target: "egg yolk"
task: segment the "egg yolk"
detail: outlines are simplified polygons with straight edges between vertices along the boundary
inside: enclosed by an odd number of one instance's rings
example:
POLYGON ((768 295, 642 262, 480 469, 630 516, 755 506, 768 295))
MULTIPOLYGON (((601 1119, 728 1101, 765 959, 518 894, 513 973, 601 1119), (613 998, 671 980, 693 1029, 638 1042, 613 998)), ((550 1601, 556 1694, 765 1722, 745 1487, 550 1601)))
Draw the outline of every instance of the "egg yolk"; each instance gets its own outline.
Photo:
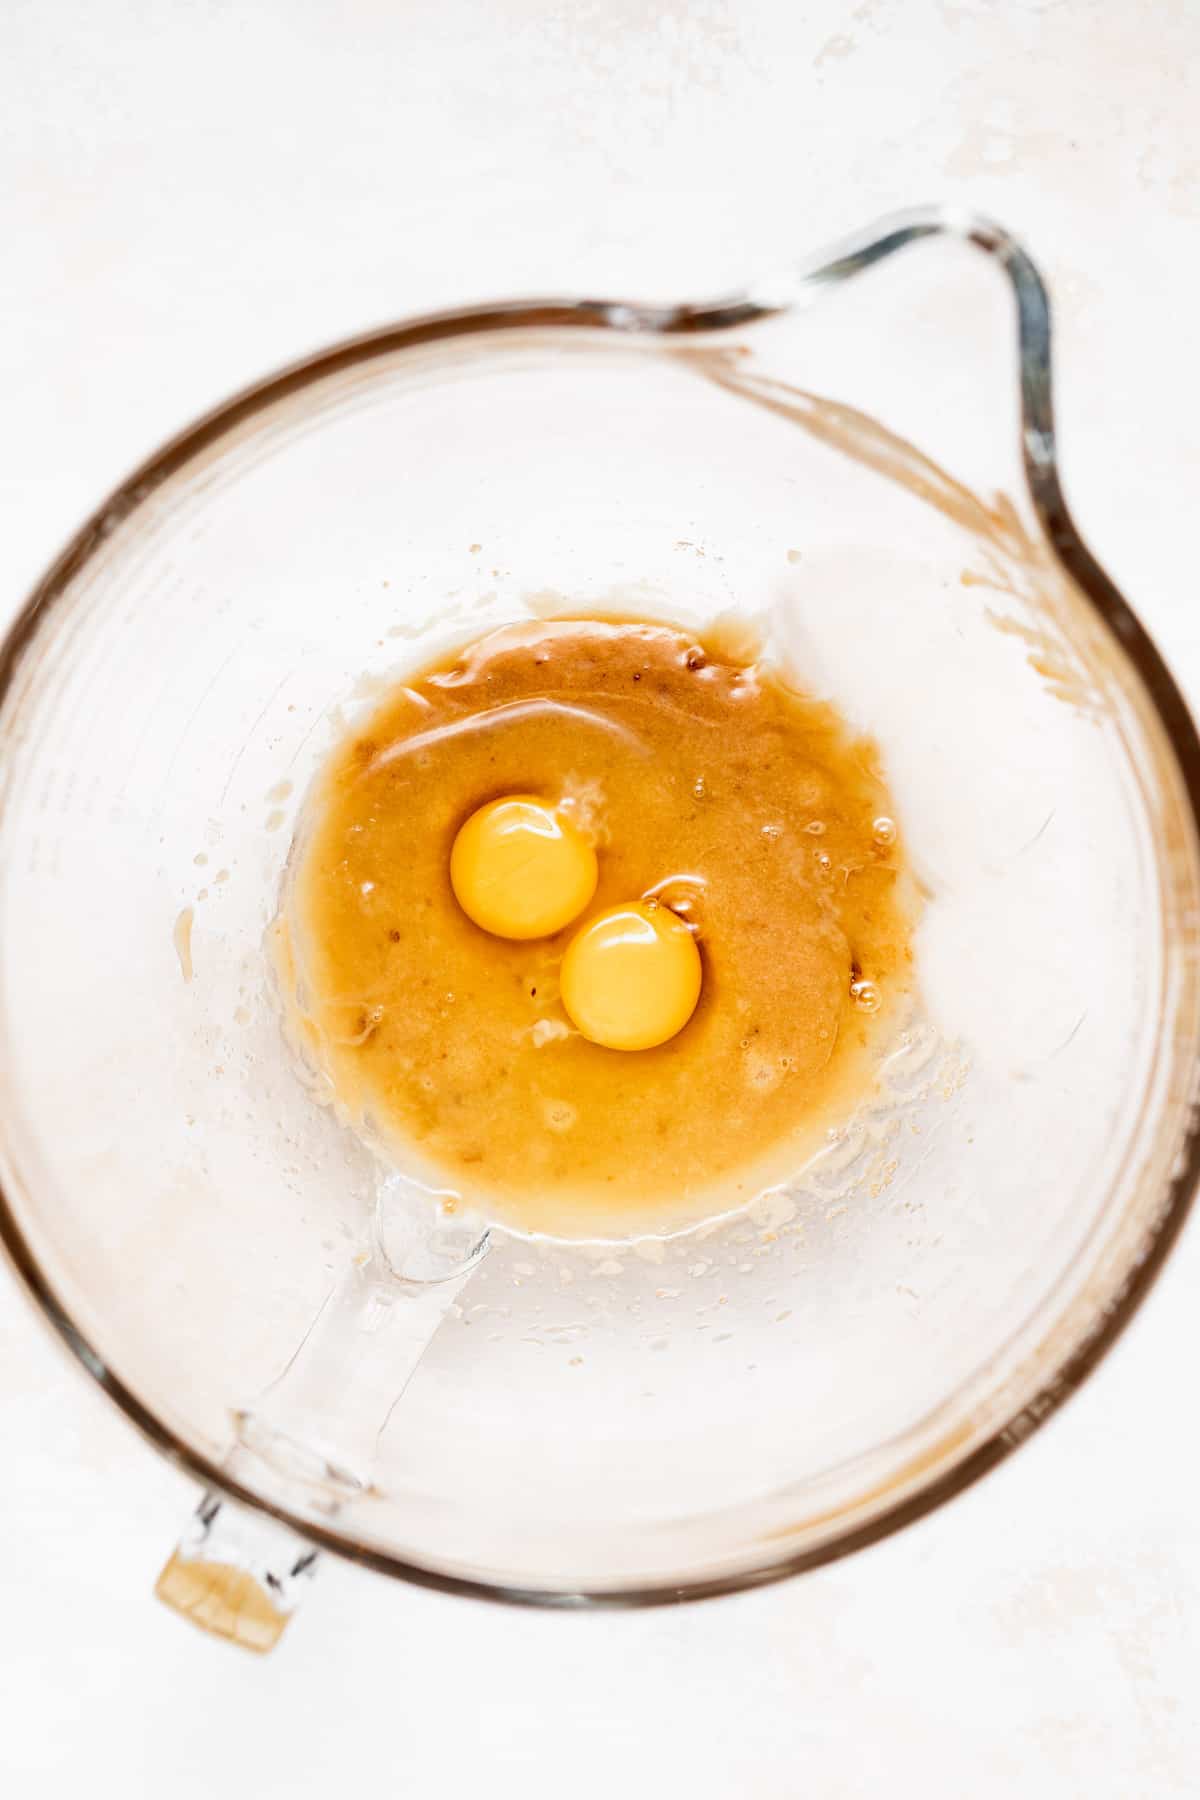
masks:
POLYGON ((533 796, 517 795, 496 800, 475 811, 460 828, 451 851, 450 873, 453 890, 462 909, 481 929, 505 939, 526 940, 552 935, 576 918, 594 896, 598 875, 596 852, 578 828, 549 804, 533 796))
POLYGON ((560 973, 561 998, 569 1017, 586 1039, 609 1048, 630 1051, 648 1049, 663 1043, 680 1031, 694 1012, 701 989, 701 959, 691 932, 672 910, 654 902, 636 902, 606 910, 579 930, 567 949, 560 973))

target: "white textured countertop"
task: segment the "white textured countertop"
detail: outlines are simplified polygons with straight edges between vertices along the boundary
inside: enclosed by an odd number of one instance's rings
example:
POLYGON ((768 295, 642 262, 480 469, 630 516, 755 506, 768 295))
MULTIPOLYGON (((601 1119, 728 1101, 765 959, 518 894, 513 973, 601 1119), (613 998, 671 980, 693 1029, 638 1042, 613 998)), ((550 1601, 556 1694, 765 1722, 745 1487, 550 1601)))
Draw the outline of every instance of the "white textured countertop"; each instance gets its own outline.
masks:
MULTIPOLYGON (((1200 703, 1200 635, 1192 525, 1200 476, 1195 319, 1200 308, 1200 172, 1195 103, 1200 11, 1194 0, 684 0, 247 0, 6 3, 0 11, 0 604, 5 618, 74 525, 137 458, 229 390, 322 342, 407 312, 505 292, 590 290, 664 297, 722 288, 896 206, 937 198, 983 207, 1024 236, 1049 275, 1058 305, 1062 452, 1079 522, 1200 703)), ((740 1797, 904 1795, 1174 1796, 1200 1792, 1200 1471, 1192 1378, 1200 1360, 1200 1231, 1193 1225, 1144 1312, 1085 1392, 1012 1460, 949 1507, 871 1551, 793 1583, 723 1602, 623 1616, 535 1616, 416 1592, 325 1559, 312 1597, 275 1655, 260 1662, 193 1632, 150 1599, 151 1581, 195 1498, 53 1345, 7 1273, 0 1273, 0 1786, 17 1800, 90 1792, 208 1800, 220 1795, 357 1793, 740 1797)))

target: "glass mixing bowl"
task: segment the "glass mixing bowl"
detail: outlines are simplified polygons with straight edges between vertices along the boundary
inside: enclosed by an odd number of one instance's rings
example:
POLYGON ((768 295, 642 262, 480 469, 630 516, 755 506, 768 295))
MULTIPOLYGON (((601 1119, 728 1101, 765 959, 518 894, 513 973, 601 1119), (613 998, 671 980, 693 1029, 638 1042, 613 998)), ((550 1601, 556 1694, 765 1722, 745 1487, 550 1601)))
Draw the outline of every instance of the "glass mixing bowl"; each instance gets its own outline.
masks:
POLYGON ((49 571, 9 635, 1 660, 0 1030, 5 1068, 0 1229, 21 1276, 88 1371, 152 1440, 211 1490, 162 1584, 168 1598, 249 1641, 270 1642, 320 1544, 409 1579, 513 1600, 643 1602, 711 1594, 805 1568, 865 1543, 948 1496, 998 1460, 1077 1385, 1130 1316, 1177 1232, 1197 1175, 1197 738, 1180 696, 1137 620, 1077 537, 1056 477, 1046 295, 1025 254, 994 226, 931 212, 885 223, 839 251, 711 306, 517 303, 400 324, 318 355, 234 399, 167 446, 116 492, 49 571), (700 624, 732 612, 756 621, 776 656, 877 738, 926 902, 917 944, 922 1002, 883 1073, 883 1098, 839 1130, 817 1161, 741 1217, 665 1240, 602 1245, 422 1239, 394 1179, 304 1090, 286 1049, 263 947, 300 803, 332 742, 394 676, 504 620, 611 608, 700 624), (1007 351, 1016 299, 1019 381, 1007 351))

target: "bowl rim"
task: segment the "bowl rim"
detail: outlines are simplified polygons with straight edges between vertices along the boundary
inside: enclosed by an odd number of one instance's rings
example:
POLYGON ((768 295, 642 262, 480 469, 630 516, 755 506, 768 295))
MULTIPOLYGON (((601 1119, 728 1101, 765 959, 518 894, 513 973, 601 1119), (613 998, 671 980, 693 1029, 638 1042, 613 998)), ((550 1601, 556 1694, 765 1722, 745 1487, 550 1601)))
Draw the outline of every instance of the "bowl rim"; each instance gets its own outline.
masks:
MULTIPOLYGON (((481 333, 585 329, 650 341, 719 332, 787 313, 821 288, 839 284, 921 241, 947 237, 969 244, 1000 266, 1015 301, 1023 472, 1029 500, 1049 552, 1092 608, 1139 679, 1174 756, 1195 837, 1200 841, 1200 739, 1184 698, 1148 633, 1079 534, 1062 491, 1055 433, 1049 296, 1038 269, 1020 243, 1002 227, 979 215, 933 205, 887 216, 822 254, 743 291, 712 302, 659 306, 589 299, 515 300, 431 314, 395 323, 321 349, 237 393, 171 439, 130 474, 80 528, 34 588, 0 643, 0 708, 11 692, 18 665, 77 575, 119 526, 174 474, 248 419, 315 382, 394 352, 481 333)), ((450 1594, 553 1608, 631 1608, 707 1598, 764 1585, 832 1562, 893 1534, 963 1491, 1003 1460, 1078 1390, 1119 1338, 1154 1284, 1188 1216, 1200 1175, 1200 1110, 1192 1109, 1148 1246, 1101 1325, 1043 1377, 1035 1394, 993 1426, 985 1440, 933 1479, 817 1545, 766 1556, 761 1563, 668 1585, 649 1583, 586 1592, 532 1587, 445 1572, 361 1542, 258 1495, 174 1433, 104 1361, 45 1275, 0 1180, 0 1242, 36 1307, 83 1368, 161 1455, 210 1489, 275 1520, 310 1543, 377 1571, 450 1594)))

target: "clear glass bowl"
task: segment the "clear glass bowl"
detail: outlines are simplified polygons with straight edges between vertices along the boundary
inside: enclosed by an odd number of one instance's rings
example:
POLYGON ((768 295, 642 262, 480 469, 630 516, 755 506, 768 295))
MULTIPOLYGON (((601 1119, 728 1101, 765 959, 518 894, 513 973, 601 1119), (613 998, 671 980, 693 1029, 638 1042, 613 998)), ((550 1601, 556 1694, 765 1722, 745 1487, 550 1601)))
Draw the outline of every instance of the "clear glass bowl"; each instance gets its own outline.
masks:
POLYGON ((0 1030, 5 1068, 1 1229, 20 1274, 89 1371, 157 1445, 213 1487, 387 1573, 516 1599, 645 1601, 711 1593, 801 1569, 864 1543, 946 1497, 994 1463, 1079 1383, 1130 1315, 1178 1229, 1196 1178, 1197 736, 1144 630, 1076 536, 1055 473, 1046 295, 1024 254, 995 227, 929 213, 887 223, 842 250, 711 307, 524 302, 404 324, 322 353, 230 402, 167 447, 117 491, 48 573, 8 638, 1 661, 0 1030), (377 1257, 378 1166, 303 1089, 285 1049, 263 950, 298 807, 335 734, 396 674, 497 623, 570 605, 704 622, 731 610, 759 621, 776 655, 877 737, 927 900, 918 943, 923 1006, 886 1073, 886 1103, 855 1120, 783 1194, 715 1231, 629 1247, 540 1245, 502 1236, 437 1299, 442 1323, 396 1406, 421 1333, 377 1257), (1015 295, 1020 380, 1010 366, 1015 295))

